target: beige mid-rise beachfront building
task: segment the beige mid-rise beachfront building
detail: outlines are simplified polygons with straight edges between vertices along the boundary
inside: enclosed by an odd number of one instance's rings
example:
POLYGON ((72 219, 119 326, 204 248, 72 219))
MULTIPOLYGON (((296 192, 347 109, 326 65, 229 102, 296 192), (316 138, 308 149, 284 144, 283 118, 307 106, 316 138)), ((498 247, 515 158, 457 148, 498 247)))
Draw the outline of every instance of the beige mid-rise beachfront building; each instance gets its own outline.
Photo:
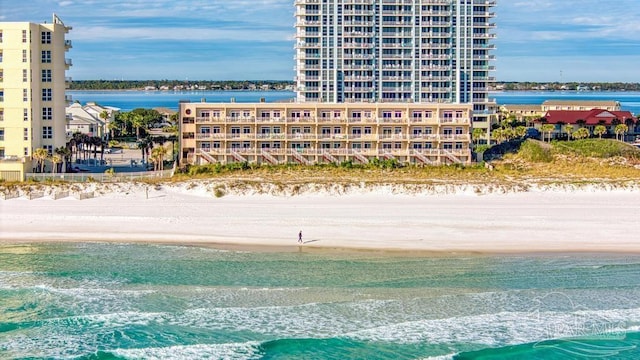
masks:
POLYGON ((55 148, 65 146, 66 141, 65 128, 66 123, 65 108, 67 101, 65 92, 69 79, 64 76, 72 62, 64 57, 71 46, 71 42, 65 38, 71 28, 65 25, 57 16, 53 14, 53 22, 40 24, 24 22, 0 22, 0 179, 11 180, 23 180, 26 173, 33 171, 35 165, 33 154, 38 148, 44 148, 51 154, 55 148))
POLYGON ((394 159, 401 163, 424 165, 453 164, 458 163, 467 164, 471 162, 471 132, 473 109, 471 104, 362 103, 194 103, 182 102, 180 106, 180 164, 208 164, 242 162, 265 164, 297 163, 307 165, 322 163, 338 163, 349 161, 356 163, 367 163, 374 159, 387 160, 394 159))

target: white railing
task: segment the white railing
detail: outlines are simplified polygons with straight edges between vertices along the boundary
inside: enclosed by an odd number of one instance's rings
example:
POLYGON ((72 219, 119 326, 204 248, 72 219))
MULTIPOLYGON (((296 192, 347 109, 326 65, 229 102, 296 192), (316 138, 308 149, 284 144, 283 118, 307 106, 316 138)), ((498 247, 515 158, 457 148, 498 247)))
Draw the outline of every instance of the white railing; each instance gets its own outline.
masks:
POLYGON ((103 173, 58 173, 54 174, 50 173, 29 173, 25 174, 26 180, 45 181, 50 181, 54 180, 58 181, 75 182, 121 182, 150 179, 161 179, 173 177, 174 169, 169 170, 159 171, 135 172, 123 172, 111 174, 103 173))

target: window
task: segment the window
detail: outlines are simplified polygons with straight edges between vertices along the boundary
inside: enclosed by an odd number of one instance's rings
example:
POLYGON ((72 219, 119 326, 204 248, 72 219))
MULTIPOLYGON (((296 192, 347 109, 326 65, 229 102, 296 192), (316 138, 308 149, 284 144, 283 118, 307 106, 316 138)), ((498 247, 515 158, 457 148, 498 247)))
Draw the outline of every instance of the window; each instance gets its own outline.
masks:
POLYGON ((29 101, 28 90, 29 89, 23 89, 23 102, 27 102, 29 101))
POLYGON ((0 69, 0 82, 4 81, 3 80, 3 70, 0 69))
POLYGON ((50 126, 46 126, 42 128, 42 138, 45 139, 52 139, 52 127, 50 126))
POLYGON ((41 32, 41 38, 42 44, 51 44, 51 32, 47 31, 43 32, 41 32))
POLYGON ((4 148, 0 148, 0 158, 4 158, 6 156, 5 154, 5 150, 4 148))
POLYGON ((23 131, 23 140, 29 140, 29 130, 28 128, 24 128, 23 131))
POLYGON ((22 30, 22 43, 27 43, 28 38, 27 35, 27 30, 22 30))
POLYGON ((3 34, 1 30, 0 31, 0 43, 4 42, 3 41, 3 34))
POLYGON ((52 70, 48 69, 43 69, 41 72, 41 82, 51 82, 52 80, 52 70))
POLYGON ((3 53, 4 52, 0 51, 0 62, 4 61, 3 60, 3 53))
POLYGON ((27 69, 23 69, 23 82, 28 82, 28 71, 27 69))
POLYGON ((4 90, 0 89, 0 101, 4 101, 4 90))
POLYGON ((24 146, 23 151, 24 156, 29 156, 29 150, 26 146, 25 148, 24 146))
POLYGON ((43 148, 47 150, 48 154, 51 156, 53 153, 53 146, 51 145, 44 145, 43 148))
POLYGON ((22 50, 22 61, 23 63, 27 63, 27 50, 22 50))
POLYGON ((41 57, 42 63, 51 63, 51 52, 50 50, 46 50, 41 52, 41 57))
POLYGON ((4 109, 0 109, 0 121, 4 121, 4 109))
POLYGON ((42 101, 52 101, 52 89, 42 89, 42 101))
POLYGON ((52 108, 50 107, 45 107, 43 108, 42 109, 42 119, 45 120, 52 120, 52 108))
POLYGON ((24 108, 23 111, 23 121, 25 121, 25 122, 29 120, 29 110, 26 108, 24 108))
POLYGON ((0 141, 4 141, 4 128, 0 128, 0 141))

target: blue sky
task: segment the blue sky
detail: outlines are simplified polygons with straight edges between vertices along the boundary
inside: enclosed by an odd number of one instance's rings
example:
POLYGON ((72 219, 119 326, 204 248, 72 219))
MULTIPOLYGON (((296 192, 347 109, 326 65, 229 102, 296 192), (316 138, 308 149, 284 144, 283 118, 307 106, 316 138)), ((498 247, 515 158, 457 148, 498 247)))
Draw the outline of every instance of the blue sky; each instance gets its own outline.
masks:
MULTIPOLYGON (((24 21, 37 22, 50 21, 53 12, 74 29, 69 35, 75 47, 68 53, 74 64, 68 74, 75 79, 153 79, 226 80, 265 79, 290 80, 294 77, 293 24, 293 0, 0 0, 0 21, 24 21)), ((498 0, 497 13, 497 79, 505 81, 604 81, 640 82, 640 0, 498 0)))

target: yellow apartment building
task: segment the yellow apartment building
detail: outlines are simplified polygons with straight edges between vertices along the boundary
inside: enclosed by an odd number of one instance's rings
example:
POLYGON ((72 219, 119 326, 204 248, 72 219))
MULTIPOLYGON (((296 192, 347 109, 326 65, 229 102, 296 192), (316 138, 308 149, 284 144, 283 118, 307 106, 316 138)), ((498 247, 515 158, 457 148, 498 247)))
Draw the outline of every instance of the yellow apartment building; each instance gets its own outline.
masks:
POLYGON ((298 163, 308 165, 320 163, 340 163, 346 161, 365 164, 374 159, 395 159, 401 163, 421 165, 466 164, 471 163, 471 132, 473 112, 473 104, 369 103, 203 103, 180 103, 180 164, 207 164, 239 162, 266 164, 298 163))
MULTIPOLYGON (((23 180, 26 173, 32 172, 36 165, 32 157, 35 150, 39 148, 46 148, 51 155, 55 148, 65 146, 66 141, 65 130, 65 107, 67 102, 65 90, 70 79, 64 76, 72 62, 64 57, 71 46, 71 42, 64 38, 71 28, 66 25, 54 14, 52 23, 39 24, 24 22, 0 22, 0 179, 11 180, 23 180)), ((46 169, 51 170, 50 162, 46 169)))

